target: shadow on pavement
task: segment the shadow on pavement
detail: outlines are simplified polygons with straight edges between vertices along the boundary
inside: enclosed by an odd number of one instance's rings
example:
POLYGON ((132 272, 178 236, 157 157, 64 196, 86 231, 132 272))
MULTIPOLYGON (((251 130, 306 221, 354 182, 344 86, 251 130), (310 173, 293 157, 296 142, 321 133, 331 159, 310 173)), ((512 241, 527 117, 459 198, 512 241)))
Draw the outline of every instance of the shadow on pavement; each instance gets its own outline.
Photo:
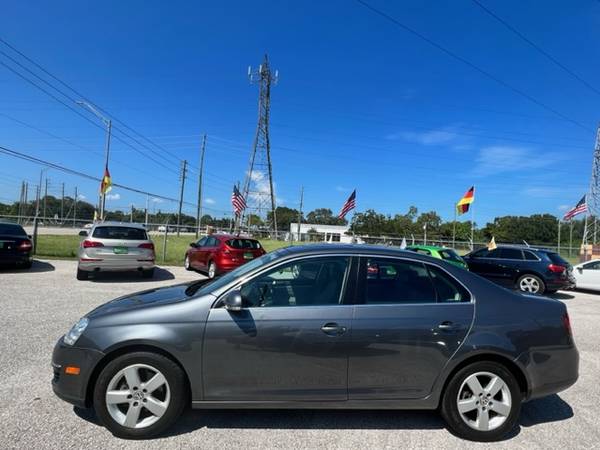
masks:
POLYGON ((26 268, 11 266, 0 266, 0 273, 29 273, 46 272, 55 271, 55 266, 45 261, 34 260, 31 268, 26 268))
POLYGON ((538 424, 565 420, 574 416, 573 410, 570 405, 563 400, 558 395, 554 394, 543 398, 534 400, 523 404, 519 424, 525 427, 533 426, 538 424))
POLYGON ((122 282, 152 282, 170 280, 175 279, 175 275, 167 269, 156 267, 152 278, 143 278, 142 273, 134 271, 130 272, 101 272, 90 274, 89 281, 102 283, 103 282, 117 283, 122 282))
POLYGON ((548 294, 548 297, 560 300, 567 300, 575 298, 575 295, 569 292, 568 292, 561 291, 550 294, 548 294))

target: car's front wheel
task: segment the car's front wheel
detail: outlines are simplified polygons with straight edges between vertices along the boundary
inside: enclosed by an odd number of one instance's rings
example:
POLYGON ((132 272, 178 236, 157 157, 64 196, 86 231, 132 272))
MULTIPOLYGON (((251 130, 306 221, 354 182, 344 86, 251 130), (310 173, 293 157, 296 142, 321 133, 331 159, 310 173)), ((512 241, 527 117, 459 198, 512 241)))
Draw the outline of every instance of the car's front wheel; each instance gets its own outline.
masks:
POLYGON ((116 436, 121 438, 140 439, 153 437, 163 432, 177 420, 186 405, 187 399, 186 379, 182 370, 176 363, 162 355, 146 352, 136 352, 118 357, 107 364, 98 377, 94 391, 94 408, 97 415, 105 426, 116 436))
POLYGON ((442 399, 441 412, 449 427, 457 435, 468 440, 489 442, 501 439, 514 428, 520 413, 522 396, 517 381, 511 372, 503 365, 493 362, 479 362, 467 366, 457 372, 449 382, 442 399))
POLYGON ((535 275, 531 274, 525 274, 520 277, 517 282, 517 288, 523 292, 527 293, 536 294, 543 294, 546 288, 544 283, 542 279, 535 275))
POLYGON ((215 278, 215 277, 217 273, 217 267, 215 262, 214 261, 210 261, 208 268, 208 278, 211 279, 215 278))

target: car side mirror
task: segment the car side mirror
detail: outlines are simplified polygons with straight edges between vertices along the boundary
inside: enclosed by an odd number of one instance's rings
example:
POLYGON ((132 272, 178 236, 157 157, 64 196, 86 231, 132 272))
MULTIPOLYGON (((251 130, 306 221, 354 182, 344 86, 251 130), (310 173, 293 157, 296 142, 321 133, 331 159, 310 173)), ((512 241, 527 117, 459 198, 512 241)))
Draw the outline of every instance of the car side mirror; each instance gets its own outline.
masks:
POLYGON ((81 230, 78 234, 78 235, 83 237, 88 236, 88 232, 84 230, 81 230))
POLYGON ((191 242, 189 245, 191 246, 189 247, 196 248, 198 247, 198 244, 195 242, 191 242))
POLYGON ((579 273, 582 273, 583 271, 583 267, 578 267, 577 269, 579 273))
POLYGON ((224 308, 229 311, 235 312, 243 310, 243 303, 241 294, 240 290, 236 289, 226 294, 223 302, 224 304, 224 308))

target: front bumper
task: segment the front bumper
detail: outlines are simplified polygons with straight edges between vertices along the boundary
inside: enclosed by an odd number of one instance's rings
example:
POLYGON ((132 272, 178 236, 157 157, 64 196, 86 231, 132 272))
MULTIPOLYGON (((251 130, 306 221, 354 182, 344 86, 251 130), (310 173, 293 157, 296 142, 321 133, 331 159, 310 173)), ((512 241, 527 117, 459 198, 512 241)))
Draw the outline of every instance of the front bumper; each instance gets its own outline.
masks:
POLYGON ((542 397, 560 392, 570 387, 577 381, 579 374, 579 353, 574 344, 570 346, 558 346, 537 348, 521 354, 516 360, 519 365, 525 368, 527 375, 529 386, 527 400, 542 397))
POLYGON ((63 343, 63 338, 61 337, 54 347, 52 358, 53 375, 52 384, 54 393, 61 399, 80 407, 85 407, 89 406, 89 399, 87 397, 88 383, 95 367, 105 354, 97 350, 85 349, 69 346, 63 343), (67 366, 72 366, 80 368, 79 375, 66 374, 65 370, 67 366))

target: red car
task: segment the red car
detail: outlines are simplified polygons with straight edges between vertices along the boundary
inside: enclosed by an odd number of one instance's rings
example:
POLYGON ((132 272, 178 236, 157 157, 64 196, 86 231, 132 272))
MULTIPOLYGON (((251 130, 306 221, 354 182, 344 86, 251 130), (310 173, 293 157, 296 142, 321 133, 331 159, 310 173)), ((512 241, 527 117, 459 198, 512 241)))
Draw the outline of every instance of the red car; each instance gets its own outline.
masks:
POLYGON ((196 242, 191 243, 189 248, 186 252, 184 264, 186 270, 196 270, 207 273, 209 278, 213 278, 218 275, 232 270, 249 261, 265 254, 266 252, 262 247, 259 241, 249 238, 225 234, 215 234, 203 238, 196 242))

